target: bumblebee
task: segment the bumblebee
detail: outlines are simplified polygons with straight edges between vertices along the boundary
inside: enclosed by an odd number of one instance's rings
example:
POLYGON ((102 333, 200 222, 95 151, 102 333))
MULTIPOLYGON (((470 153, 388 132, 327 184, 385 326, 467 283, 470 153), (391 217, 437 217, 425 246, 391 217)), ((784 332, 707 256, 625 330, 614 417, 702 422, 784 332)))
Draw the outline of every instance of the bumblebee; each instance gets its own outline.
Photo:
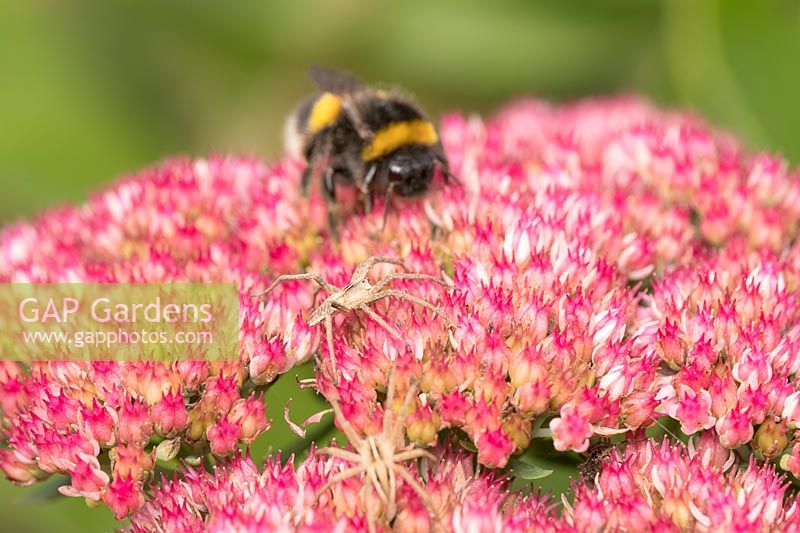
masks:
POLYGON ((323 195, 329 207, 329 220, 332 233, 337 235, 338 209, 336 198, 336 184, 356 185, 368 213, 372 209, 373 193, 385 194, 384 225, 393 193, 407 198, 423 195, 430 189, 437 164, 447 180, 458 181, 452 175, 435 127, 412 101, 396 92, 375 89, 364 84, 348 72, 312 67, 308 73, 320 92, 301 104, 287 122, 286 141, 290 154, 307 162, 302 177, 302 191, 306 195, 312 177, 321 174, 323 195))

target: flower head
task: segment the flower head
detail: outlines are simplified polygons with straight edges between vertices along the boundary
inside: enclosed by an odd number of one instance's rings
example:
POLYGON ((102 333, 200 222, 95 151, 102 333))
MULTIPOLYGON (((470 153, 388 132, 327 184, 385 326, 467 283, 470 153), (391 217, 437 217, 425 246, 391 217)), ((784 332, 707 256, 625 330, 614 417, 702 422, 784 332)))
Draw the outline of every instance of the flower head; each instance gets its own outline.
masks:
MULTIPOLYGON (((299 195, 301 167, 289 159, 271 167, 243 158, 172 160, 124 179, 79 207, 56 209, 31 222, 8 227, 0 237, 0 282, 233 282, 239 290, 240 354, 230 362, 50 362, 0 365, 0 406, 4 415, 0 467, 15 483, 30 484, 54 472, 71 476, 64 493, 106 502, 119 517, 137 510, 155 462, 187 449, 235 457, 213 474, 191 470, 183 482, 167 482, 134 522, 134 529, 167 523, 177 528, 223 530, 294 525, 364 529, 375 516, 400 516, 424 529, 432 515, 413 483, 424 486, 446 522, 457 530, 493 524, 523 529, 550 519, 542 499, 508 497, 499 478, 477 473, 452 453, 426 477, 409 468, 389 498, 390 480, 378 480, 365 498, 361 477, 349 477, 321 499, 313 496, 347 466, 343 460, 314 454, 295 471, 272 458, 263 473, 236 452, 268 428, 262 402, 250 392, 317 354, 316 388, 339 409, 354 433, 372 439, 384 431, 384 414, 404 411, 396 403, 414 389, 395 433, 419 446, 435 446, 442 428, 465 436, 482 466, 501 467, 538 437, 552 438, 556 449, 583 452, 598 438, 643 429, 665 414, 678 422, 684 433, 699 435, 695 456, 669 445, 631 447, 601 474, 597 489, 581 488, 564 520, 572 528, 605 520, 612 528, 727 527, 735 519, 764 529, 800 514, 792 504, 784 509, 781 477, 755 463, 738 473, 723 473, 729 449, 743 445, 797 474, 800 283, 800 182, 779 157, 745 152, 730 136, 714 132, 696 117, 661 111, 632 98, 554 106, 528 101, 513 104, 487 120, 453 115, 443 119, 440 136, 453 172, 464 186, 440 187, 421 199, 398 199, 383 228, 383 204, 367 214, 343 199, 339 240, 331 239, 320 197, 299 195), (286 282, 267 299, 252 298, 281 275, 306 272, 338 288, 346 286, 358 265, 375 255, 401 260, 426 279, 393 279, 390 296, 371 303, 369 313, 330 313, 329 328, 321 332, 312 310, 326 301, 306 284, 286 282), (388 370, 395 365, 398 395, 388 402, 388 370), (611 501, 609 487, 639 487, 611 501), (454 492, 437 485, 438 475, 463 488, 454 492)), ((391 272, 377 268, 361 281, 376 285, 391 272)))

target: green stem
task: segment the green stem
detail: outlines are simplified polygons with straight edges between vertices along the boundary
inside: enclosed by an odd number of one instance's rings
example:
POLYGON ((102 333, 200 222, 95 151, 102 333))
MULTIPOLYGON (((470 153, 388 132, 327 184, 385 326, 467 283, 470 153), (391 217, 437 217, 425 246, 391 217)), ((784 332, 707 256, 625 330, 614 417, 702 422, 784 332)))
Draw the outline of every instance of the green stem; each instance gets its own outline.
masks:
POLYGON ((532 428, 534 431, 538 430, 542 426, 549 416, 547 413, 543 413, 535 418, 532 428))
POLYGON ((545 438, 552 439, 552 433, 550 429, 548 428, 539 428, 541 429, 537 429, 533 430, 532 435, 533 438, 545 438))
POLYGON ((274 381, 268 384, 258 385, 254 382, 252 380, 248 380, 242 387, 240 395, 245 398, 248 397, 252 394, 265 393, 269 389, 271 385, 275 383, 274 381))

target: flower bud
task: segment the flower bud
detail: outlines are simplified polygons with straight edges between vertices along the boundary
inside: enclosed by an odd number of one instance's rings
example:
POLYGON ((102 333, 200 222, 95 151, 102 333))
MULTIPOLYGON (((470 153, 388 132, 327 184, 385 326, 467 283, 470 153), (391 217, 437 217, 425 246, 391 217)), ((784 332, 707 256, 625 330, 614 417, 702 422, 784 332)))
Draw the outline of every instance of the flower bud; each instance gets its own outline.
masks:
POLYGON ((584 417, 580 415, 572 404, 566 404, 561 408, 560 417, 551 420, 549 426, 553 435, 553 443, 556 450, 565 451, 569 449, 581 453, 586 451, 589 446, 589 439, 593 433, 591 425, 584 417))
POLYGON ((225 456, 230 454, 237 449, 241 438, 242 428, 237 424, 232 423, 226 418, 222 418, 215 424, 209 427, 206 433, 212 453, 219 456, 225 456))
POLYGON ((80 417, 82 427, 87 434, 96 440, 102 445, 109 446, 113 445, 116 439, 115 430, 118 420, 117 413, 109 408, 102 405, 94 399, 91 409, 85 406, 81 406, 80 417))
POLYGON ((771 459, 783 453, 789 443, 787 436, 787 429, 785 423, 781 421, 777 422, 768 417, 759 427, 755 434, 755 449, 761 453, 766 457, 771 459))
POLYGON ((236 424, 240 426, 241 430, 241 441, 245 443, 250 443, 254 441, 256 437, 268 429, 270 425, 266 417, 265 405, 262 396, 257 397, 251 396, 249 398, 238 400, 232 407, 228 417, 232 424, 236 424))
POLYGON ((409 441, 431 446, 436 443, 441 425, 441 421, 439 416, 431 410, 429 406, 418 407, 415 412, 408 416, 406 420, 406 430, 409 441))
POLYGON ((189 440, 198 441, 204 436, 208 427, 214 423, 214 413, 207 410, 204 405, 198 404, 188 413, 189 425, 186 431, 186 436, 189 440))
POLYGON ((518 416, 513 416, 504 422, 501 427, 504 433, 511 439, 514 444, 514 452, 521 452, 527 448, 531 441, 531 432, 530 423, 522 417, 517 415, 518 416))
POLYGON ((796 477, 800 477, 800 443, 797 443, 792 446, 790 453, 781 456, 779 464, 780 468, 791 473, 796 477))
POLYGON ((118 416, 119 420, 119 425, 117 429, 119 440, 124 443, 141 444, 146 443, 149 439, 152 433, 152 423, 147 405, 137 400, 124 402, 118 416))
POLYGON ((239 397, 239 393, 235 377, 227 377, 223 375, 212 378, 207 382, 205 391, 203 393, 201 402, 204 404, 206 409, 213 410, 218 413, 228 414, 233 404, 239 397))
POLYGON ((514 444, 511 438, 501 429, 485 431, 479 435, 475 443, 478 450, 478 462, 490 468, 503 468, 507 464, 509 457, 514 450, 514 444))
POLYGON ((541 351, 536 347, 529 345, 512 356, 508 371, 512 387, 516 390, 525 385, 532 382, 541 381, 547 377, 547 368, 541 351))
POLYGON ((280 371, 286 367, 287 356, 285 347, 280 339, 276 337, 269 341, 258 346, 255 353, 251 355, 248 369, 250 378, 258 385, 264 385, 272 382, 276 377, 280 371))
POLYGON ((168 462, 174 459, 179 454, 181 447, 181 437, 176 437, 176 438, 164 440, 157 445, 155 449, 155 457, 157 461, 168 462))
POLYGON ((151 408, 151 415, 155 429, 158 433, 166 437, 174 436, 177 432, 183 430, 189 422, 188 414, 184 400, 183 395, 177 392, 166 394, 151 408))
POLYGON ((320 338, 317 332, 317 328, 308 326, 305 321, 301 316, 297 316, 294 321, 289 324, 283 333, 282 337, 285 347, 286 361, 283 367, 278 368, 278 372, 281 373, 296 365, 298 365, 308 360, 311 356, 319 347, 320 338))
POLYGON ((143 478, 145 474, 153 469, 154 465, 154 450, 148 454, 142 445, 132 444, 120 445, 113 449, 110 455, 112 462, 112 471, 115 478, 124 477, 130 477, 137 480, 143 478))

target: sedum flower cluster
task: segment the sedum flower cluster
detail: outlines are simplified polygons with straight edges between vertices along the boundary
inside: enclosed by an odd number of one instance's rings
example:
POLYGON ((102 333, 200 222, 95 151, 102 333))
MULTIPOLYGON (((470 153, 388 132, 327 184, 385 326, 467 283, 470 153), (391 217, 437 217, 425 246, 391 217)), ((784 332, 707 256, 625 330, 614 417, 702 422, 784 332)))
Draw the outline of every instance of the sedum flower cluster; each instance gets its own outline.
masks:
MULTIPOLYGON (((376 497, 363 504, 361 483, 355 478, 334 485, 330 493, 317 498, 318 490, 348 466, 340 460, 319 455, 312 451, 296 469, 290 461, 283 465, 279 456, 270 457, 260 470, 249 456, 237 456, 209 472, 192 469, 186 472, 182 480, 167 482, 155 491, 155 495, 132 518, 131 532, 170 531, 211 531, 218 532, 241 531, 369 531, 366 506, 379 504, 376 497)), ((506 480, 476 466, 468 454, 442 451, 436 462, 426 460, 413 474, 424 487, 439 512, 439 518, 433 520, 420 499, 405 485, 398 490, 396 522, 402 531, 427 531, 434 527, 457 525, 457 529, 483 527, 479 524, 546 526, 549 522, 552 504, 542 498, 509 494, 506 480), (524 507, 513 512, 512 506, 524 507)))
MULTIPOLYGON (((515 102, 487 120, 455 114, 444 119, 439 132, 459 185, 439 183, 423 198, 394 200, 384 227, 382 200, 367 214, 347 186, 342 188, 339 239, 332 238, 320 194, 299 194, 300 164, 288 160, 271 167, 236 156, 170 161, 125 179, 79 206, 58 209, 6 229, 0 238, 0 282, 233 282, 240 292, 240 354, 227 363, 80 362, 6 363, 0 368, 0 467, 13 482, 27 486, 55 473, 70 477, 60 492, 110 506, 119 518, 132 514, 134 531, 250 530, 263 527, 315 529, 387 527, 481 531, 489 528, 585 530, 607 522, 614 529, 789 529, 799 519, 786 485, 800 470, 799 310, 800 268, 800 180, 780 157, 744 151, 735 139, 688 114, 664 112, 636 99, 615 99, 552 107, 537 101, 515 102), (261 470, 238 451, 270 427, 258 391, 316 354, 315 389, 337 408, 336 420, 370 443, 381 442, 392 450, 431 449, 436 456, 396 463, 406 473, 396 479, 380 469, 354 473, 343 453, 311 453, 294 465, 272 456, 261 470), (354 267, 374 255, 401 259, 408 272, 443 278, 445 284, 397 279, 391 288, 433 304, 439 313, 392 295, 368 305, 382 322, 359 310, 332 316, 332 356, 322 326, 308 326, 307 317, 329 295, 300 280, 283 283, 265 298, 253 298, 281 274, 316 273, 337 288, 349 284, 354 267), (591 454, 594 443, 630 441, 604 457, 598 479, 581 479, 558 509, 548 498, 509 492, 510 460, 543 439, 561 454, 591 454), (173 480, 154 475, 159 463, 182 460, 192 464, 232 455, 213 471, 190 467, 173 480), (642 440, 643 429, 667 428, 672 444, 642 440), (384 439, 387 413, 398 415, 401 438, 384 439), (688 449, 673 440, 677 430, 694 439, 688 449)), ((399 267, 376 264, 369 278, 374 285, 399 267)))
MULTIPOLYGON (((551 497, 510 490, 509 479, 479 466, 469 454, 438 449, 434 460, 425 459, 412 473, 433 501, 435 519, 409 487, 399 489, 395 529, 402 531, 428 531, 435 529, 463 533, 477 531, 537 531, 566 532, 607 530, 634 531, 793 531, 800 526, 800 504, 794 498, 786 505, 787 485, 774 469, 751 462, 741 469, 734 468, 733 452, 722 447, 716 439, 706 432, 685 446, 651 441, 633 444, 607 462, 592 485, 575 485, 572 501, 564 500, 559 514, 551 497)), ((338 459, 325 458, 313 452, 295 468, 274 455, 259 469, 249 456, 237 456, 210 471, 189 469, 180 481, 166 481, 132 518, 131 533, 186 531, 369 531, 359 483, 352 480, 338 483, 321 498, 317 490, 346 468, 338 459)))

